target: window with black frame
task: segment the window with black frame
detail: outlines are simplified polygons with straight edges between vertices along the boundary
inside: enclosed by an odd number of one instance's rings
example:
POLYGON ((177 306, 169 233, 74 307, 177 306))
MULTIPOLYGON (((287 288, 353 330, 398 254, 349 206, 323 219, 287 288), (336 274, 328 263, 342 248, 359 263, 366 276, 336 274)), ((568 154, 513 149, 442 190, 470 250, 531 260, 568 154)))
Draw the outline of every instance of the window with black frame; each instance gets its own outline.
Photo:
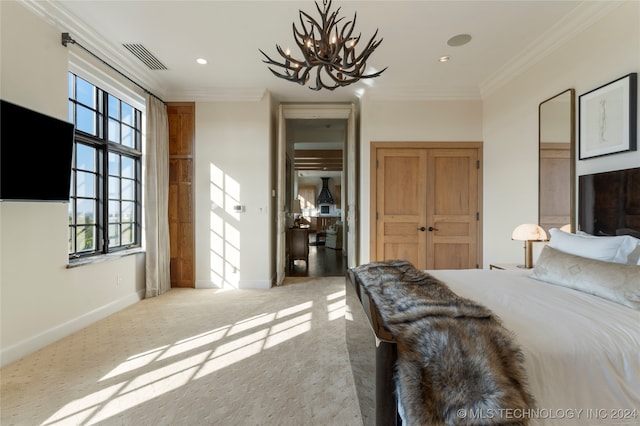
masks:
POLYGON ((69 72, 69 119, 76 126, 69 209, 69 256, 73 258, 104 254, 140 246, 141 236, 141 164, 142 112, 84 79, 69 72))

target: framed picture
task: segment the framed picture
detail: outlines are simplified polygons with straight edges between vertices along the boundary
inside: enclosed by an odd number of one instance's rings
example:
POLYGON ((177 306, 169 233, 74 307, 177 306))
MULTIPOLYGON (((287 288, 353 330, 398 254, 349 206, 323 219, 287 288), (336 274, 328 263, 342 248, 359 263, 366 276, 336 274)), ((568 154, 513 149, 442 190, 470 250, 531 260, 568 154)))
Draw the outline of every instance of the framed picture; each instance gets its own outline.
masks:
POLYGON ((579 96, 579 160, 627 151, 635 151, 637 146, 637 73, 632 73, 579 96))

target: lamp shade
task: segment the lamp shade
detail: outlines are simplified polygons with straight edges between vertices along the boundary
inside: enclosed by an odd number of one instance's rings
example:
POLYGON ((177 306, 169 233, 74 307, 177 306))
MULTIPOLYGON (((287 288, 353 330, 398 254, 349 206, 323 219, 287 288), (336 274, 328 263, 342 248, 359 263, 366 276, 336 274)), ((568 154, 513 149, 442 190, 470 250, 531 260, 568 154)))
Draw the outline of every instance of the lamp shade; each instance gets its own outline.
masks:
POLYGON ((539 226, 535 224, 522 224, 515 228, 512 234, 512 240, 529 241, 546 241, 547 237, 546 232, 539 226))
POLYGON ((292 203, 292 213, 302 213, 300 200, 298 199, 294 199, 292 203))

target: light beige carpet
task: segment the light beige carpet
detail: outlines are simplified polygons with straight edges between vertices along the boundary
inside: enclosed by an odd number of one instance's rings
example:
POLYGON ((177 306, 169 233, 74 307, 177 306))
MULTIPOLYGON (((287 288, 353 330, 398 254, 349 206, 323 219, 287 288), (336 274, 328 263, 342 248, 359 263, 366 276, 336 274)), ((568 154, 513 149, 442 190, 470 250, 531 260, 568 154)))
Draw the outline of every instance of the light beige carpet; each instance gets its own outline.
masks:
POLYGON ((273 425, 363 425, 345 342, 345 282, 343 277, 325 278, 287 278, 285 285, 268 290, 209 290, 175 289, 162 296, 142 301, 0 370, 1 422, 3 426, 16 425, 273 425))

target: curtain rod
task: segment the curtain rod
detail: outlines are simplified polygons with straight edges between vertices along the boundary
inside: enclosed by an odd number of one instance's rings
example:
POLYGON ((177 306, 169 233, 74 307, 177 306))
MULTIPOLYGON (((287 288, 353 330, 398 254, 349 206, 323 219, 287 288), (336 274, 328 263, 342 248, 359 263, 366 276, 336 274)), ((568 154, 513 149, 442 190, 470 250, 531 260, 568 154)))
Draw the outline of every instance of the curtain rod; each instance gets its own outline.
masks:
POLYGON ((110 64, 82 45, 75 40, 71 38, 70 34, 64 31, 61 35, 61 44, 66 47, 70 43, 76 45, 86 52, 117 73, 141 89, 145 92, 157 99, 166 105, 166 102, 162 99, 141 85, 110 64))

